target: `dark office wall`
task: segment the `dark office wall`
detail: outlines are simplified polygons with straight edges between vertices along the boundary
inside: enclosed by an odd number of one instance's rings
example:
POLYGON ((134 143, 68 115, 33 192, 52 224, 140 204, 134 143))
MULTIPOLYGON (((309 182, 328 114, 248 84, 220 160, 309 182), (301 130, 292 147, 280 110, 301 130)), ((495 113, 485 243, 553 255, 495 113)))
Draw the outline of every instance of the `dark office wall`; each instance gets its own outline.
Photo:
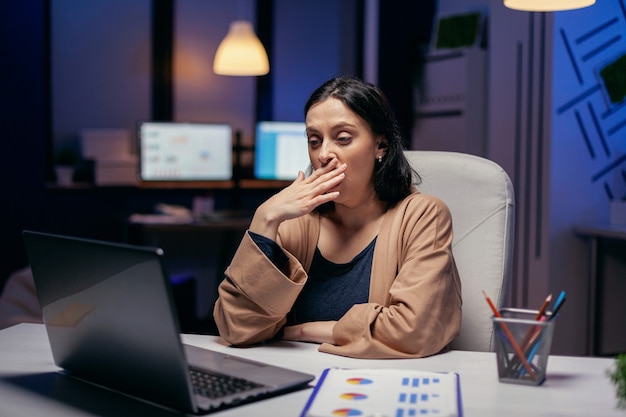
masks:
POLYGON ((0 155, 0 176, 2 195, 0 214, 1 243, 0 262, 0 286, 11 271, 26 265, 27 261, 20 233, 26 224, 35 225, 45 216, 46 208, 42 202, 45 162, 45 138, 48 133, 47 44, 47 0, 9 0, 0 3, 0 55, 2 62, 0 66, 0 132, 3 145, 0 155))
MULTIPOLYGON (((149 192, 135 193, 130 190, 59 190, 46 187, 46 167, 50 168, 52 122, 50 76, 50 0, 9 0, 0 2, 0 52, 3 64, 0 68, 0 104, 0 127, 5 145, 1 154, 2 200, 0 215, 0 249, 0 288, 9 273, 28 264, 20 233, 25 227, 113 240, 122 238, 124 218, 129 212, 151 209, 151 205, 161 197, 169 202, 187 203, 191 193, 176 193, 170 196, 149 192)), ((405 130, 410 131, 410 116, 412 111, 410 79, 413 73, 413 61, 416 43, 422 42, 430 33, 430 2, 426 5, 393 8, 381 2, 381 84, 389 97, 405 130), (420 21, 418 25, 405 23, 409 16, 420 21)), ((353 51, 357 57, 360 51, 353 51)))
MULTIPOLYGON (((139 193, 131 189, 73 190, 64 190, 46 186, 46 180, 52 177, 46 173, 46 169, 51 169, 51 120, 50 53, 49 24, 50 0, 8 0, 0 2, 0 56, 2 60, 0 67, 0 129, 3 146, 0 156, 0 175, 2 198, 0 205, 0 291, 11 272, 28 265, 27 256, 20 233, 25 229, 30 229, 112 240, 124 239, 125 216, 130 212, 150 209, 158 197, 152 192, 139 193)), ((170 201, 189 203, 189 195, 173 195, 170 201)))
POLYGON ((380 1, 379 8, 379 76, 378 84, 387 96, 396 115, 402 132, 405 138, 410 141, 414 117, 413 112, 413 84, 419 82, 423 63, 423 56, 430 41, 436 5, 435 0, 400 2, 390 2, 380 1))
POLYGON ((137 121, 150 119, 152 109, 154 118, 160 120, 171 118, 171 81, 167 82, 172 70, 169 58, 171 45, 167 45, 168 33, 172 29, 166 20, 173 18, 167 1, 154 0, 100 0, 78 1, 56 0, 50 2, 50 26, 51 50, 50 69, 53 143, 56 151, 63 148, 73 148, 80 151, 80 130, 96 128, 125 129, 130 133, 135 131, 137 121), (156 25, 155 47, 152 51, 151 33, 153 14, 156 25), (153 58, 160 65, 150 66, 153 58), (152 97, 156 106, 151 109, 152 97))
POLYGON ((361 57, 361 39, 358 33, 362 17, 360 1, 354 0, 318 0, 314 2, 295 2, 291 0, 274 0, 274 9, 272 49, 272 61, 273 99, 271 104, 274 120, 297 121, 304 121, 303 107, 310 94, 320 85, 331 77, 339 75, 361 75, 358 61, 361 57), (323 31, 312 29, 314 27, 323 27, 323 31))

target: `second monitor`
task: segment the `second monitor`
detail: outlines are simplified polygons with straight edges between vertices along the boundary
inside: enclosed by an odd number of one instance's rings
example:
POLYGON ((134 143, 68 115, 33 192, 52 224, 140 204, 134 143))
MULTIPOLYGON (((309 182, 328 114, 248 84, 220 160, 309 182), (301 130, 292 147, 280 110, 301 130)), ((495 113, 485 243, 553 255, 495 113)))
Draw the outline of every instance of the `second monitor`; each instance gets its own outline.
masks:
POLYGON ((289 122, 263 121, 257 123, 255 139, 255 151, 254 174, 255 178, 269 180, 292 180, 296 178, 298 171, 305 171, 310 163, 308 152, 308 144, 305 132, 305 122, 289 122))

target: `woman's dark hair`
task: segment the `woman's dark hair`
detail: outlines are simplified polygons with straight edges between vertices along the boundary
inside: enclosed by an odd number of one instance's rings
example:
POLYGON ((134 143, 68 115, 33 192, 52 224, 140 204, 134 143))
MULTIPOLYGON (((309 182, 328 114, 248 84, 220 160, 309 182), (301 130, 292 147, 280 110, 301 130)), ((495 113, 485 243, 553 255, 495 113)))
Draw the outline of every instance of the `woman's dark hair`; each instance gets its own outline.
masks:
POLYGON ((392 205, 398 202, 411 193, 413 179, 419 181, 419 176, 414 172, 404 154, 404 142, 395 116, 385 96, 377 86, 354 77, 337 77, 329 80, 314 91, 306 103, 304 109, 305 119, 309 109, 315 104, 333 98, 340 100, 355 113, 367 122, 375 135, 381 135, 385 138, 386 152, 381 163, 376 162, 374 174, 374 188, 379 199, 392 205))

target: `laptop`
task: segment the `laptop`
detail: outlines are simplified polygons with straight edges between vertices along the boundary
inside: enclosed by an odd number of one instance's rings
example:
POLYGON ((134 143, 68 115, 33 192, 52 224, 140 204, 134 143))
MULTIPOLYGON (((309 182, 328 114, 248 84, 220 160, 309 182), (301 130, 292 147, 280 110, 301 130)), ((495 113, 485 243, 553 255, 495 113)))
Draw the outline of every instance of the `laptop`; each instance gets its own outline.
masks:
POLYGON ((24 230, 23 235, 55 364, 72 376, 154 404, 189 413, 202 414, 306 387, 315 376, 218 352, 183 344, 180 336, 179 325, 165 263, 163 249, 114 243, 24 230), (222 395, 215 394, 222 389, 226 391, 222 395), (216 383, 220 389, 211 388, 216 383))

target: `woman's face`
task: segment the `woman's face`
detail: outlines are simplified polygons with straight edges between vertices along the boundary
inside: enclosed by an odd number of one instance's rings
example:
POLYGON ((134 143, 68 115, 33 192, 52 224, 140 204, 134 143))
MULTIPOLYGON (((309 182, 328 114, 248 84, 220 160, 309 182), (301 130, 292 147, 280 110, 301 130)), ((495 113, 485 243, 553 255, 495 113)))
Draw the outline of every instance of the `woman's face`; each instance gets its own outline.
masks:
POLYGON ((384 155, 384 147, 379 146, 382 142, 382 138, 374 135, 368 123, 350 109, 340 100, 333 98, 329 98, 310 107, 306 117, 306 132, 308 140, 309 155, 314 170, 326 165, 336 158, 340 165, 344 163, 347 165, 345 180, 335 188, 340 191, 340 197, 334 202, 338 204, 353 205, 359 204, 362 198, 369 196, 373 193, 373 173, 377 158, 384 155))

